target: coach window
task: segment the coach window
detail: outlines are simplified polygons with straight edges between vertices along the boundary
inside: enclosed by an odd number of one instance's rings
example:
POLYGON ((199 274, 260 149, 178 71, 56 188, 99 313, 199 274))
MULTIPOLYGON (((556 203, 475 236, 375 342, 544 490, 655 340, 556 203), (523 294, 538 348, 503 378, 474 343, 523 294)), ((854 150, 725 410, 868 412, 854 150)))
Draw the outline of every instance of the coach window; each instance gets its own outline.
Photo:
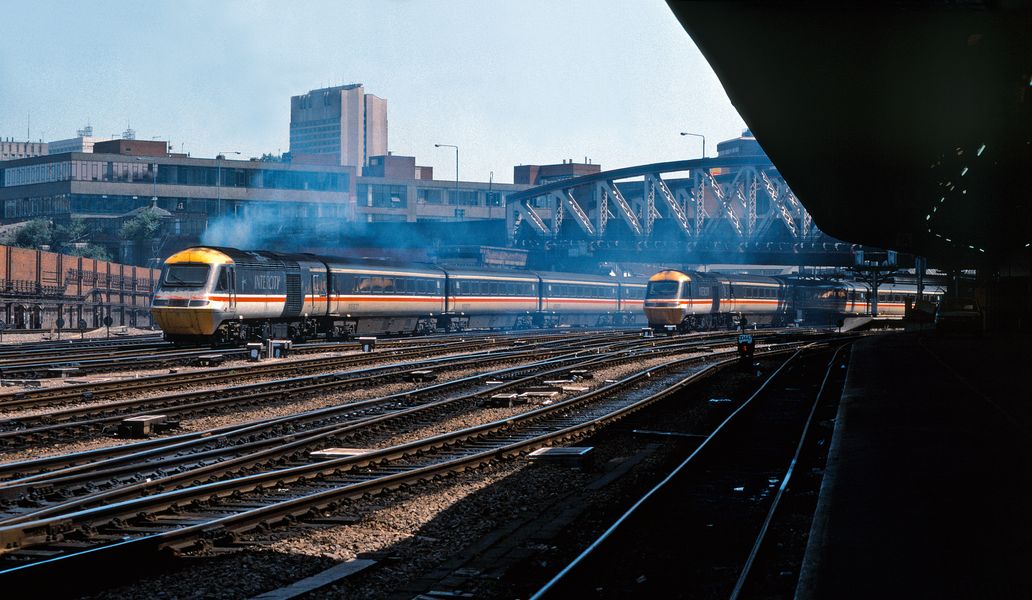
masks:
POLYGON ((220 267, 218 279, 216 286, 216 291, 221 291, 225 292, 230 290, 229 277, 229 269, 224 266, 220 267))

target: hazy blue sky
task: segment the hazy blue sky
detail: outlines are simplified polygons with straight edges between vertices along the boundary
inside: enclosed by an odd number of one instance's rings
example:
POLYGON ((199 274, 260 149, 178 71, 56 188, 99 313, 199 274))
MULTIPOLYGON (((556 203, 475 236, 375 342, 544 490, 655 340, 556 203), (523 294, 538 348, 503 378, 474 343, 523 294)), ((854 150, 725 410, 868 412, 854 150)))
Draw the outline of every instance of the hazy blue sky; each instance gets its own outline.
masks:
POLYGON ((514 164, 555 163, 587 156, 607 168, 700 156, 700 140, 677 135, 682 129, 706 134, 711 156, 717 141, 737 136, 744 125, 707 63, 662 0, 514 1, 223 1, 213 0, 64 2, 0 0, 0 136, 25 139, 27 114, 31 111, 32 139, 68 139, 89 120, 98 136, 122 132, 130 121, 140 140, 160 136, 195 156, 213 156, 217 151, 238 150, 249 156, 288 150, 289 96, 327 85, 362 82, 368 92, 388 99, 389 148, 397 154, 416 155, 418 164, 433 165, 437 178, 446 179, 454 173, 454 151, 434 148, 434 142, 460 145, 461 179, 511 181, 514 164))

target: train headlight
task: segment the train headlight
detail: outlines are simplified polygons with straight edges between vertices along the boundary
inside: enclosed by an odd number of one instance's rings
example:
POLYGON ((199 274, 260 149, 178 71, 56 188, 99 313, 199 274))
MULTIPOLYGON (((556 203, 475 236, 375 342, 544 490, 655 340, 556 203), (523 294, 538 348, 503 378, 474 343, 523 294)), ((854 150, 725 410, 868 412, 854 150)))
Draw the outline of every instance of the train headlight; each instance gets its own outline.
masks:
POLYGON ((191 307, 203 307, 209 305, 209 300, 190 300, 188 306, 191 307))

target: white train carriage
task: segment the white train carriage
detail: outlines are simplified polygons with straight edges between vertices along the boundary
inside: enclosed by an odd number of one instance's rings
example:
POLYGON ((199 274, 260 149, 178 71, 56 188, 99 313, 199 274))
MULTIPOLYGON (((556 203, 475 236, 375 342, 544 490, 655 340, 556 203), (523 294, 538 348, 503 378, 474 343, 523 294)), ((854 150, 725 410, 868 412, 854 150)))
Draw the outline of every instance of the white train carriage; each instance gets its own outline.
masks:
POLYGON ((565 324, 589 326, 617 324, 619 309, 619 283, 614 279, 564 273, 540 274, 541 282, 541 312, 542 324, 546 326, 560 322, 565 324))
POLYGON ((324 298, 327 305, 327 316, 337 334, 360 335, 378 333, 428 332, 436 329, 437 321, 446 310, 446 275, 444 271, 433 266, 417 267, 382 261, 363 261, 339 259, 327 259, 329 281, 317 278, 312 282, 313 306, 317 306, 317 299, 324 298))
POLYGON ((644 325, 646 321, 643 309, 647 290, 647 284, 645 280, 627 279, 620 279, 619 283, 618 312, 616 324, 633 325, 644 325))
POLYGON ((743 316, 751 323, 771 324, 782 321, 787 306, 786 287, 784 283, 777 279, 769 277, 741 275, 729 275, 718 278, 722 288, 719 303, 719 312, 743 316))
POLYGON ((449 269, 447 277, 447 301, 443 326, 448 329, 471 328, 498 328, 531 327, 540 305, 539 278, 536 274, 516 271, 462 269, 458 270, 449 269))
MULTIPOLYGON (((907 306, 915 306, 917 302, 917 288, 916 284, 892 283, 879 284, 877 297, 878 317, 892 317, 901 318, 905 315, 907 306)), ((873 308, 873 296, 870 285, 864 282, 844 281, 837 284, 843 293, 839 295, 842 308, 842 314, 849 316, 870 315, 873 308)), ((938 286, 926 286, 922 294, 922 300, 935 304, 940 303, 945 294, 945 290, 938 286)))

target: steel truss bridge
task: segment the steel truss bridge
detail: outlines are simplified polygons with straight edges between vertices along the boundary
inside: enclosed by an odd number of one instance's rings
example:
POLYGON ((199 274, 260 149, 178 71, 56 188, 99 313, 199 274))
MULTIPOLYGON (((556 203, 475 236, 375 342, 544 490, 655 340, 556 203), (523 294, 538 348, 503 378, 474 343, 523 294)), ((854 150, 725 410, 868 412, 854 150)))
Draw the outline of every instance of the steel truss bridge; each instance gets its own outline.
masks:
POLYGON ((771 163, 764 156, 709 158, 648 164, 555 181, 507 196, 507 228, 509 245, 548 255, 554 260, 570 257, 643 262, 726 263, 845 265, 853 263, 852 250, 857 247, 825 235, 771 163))

